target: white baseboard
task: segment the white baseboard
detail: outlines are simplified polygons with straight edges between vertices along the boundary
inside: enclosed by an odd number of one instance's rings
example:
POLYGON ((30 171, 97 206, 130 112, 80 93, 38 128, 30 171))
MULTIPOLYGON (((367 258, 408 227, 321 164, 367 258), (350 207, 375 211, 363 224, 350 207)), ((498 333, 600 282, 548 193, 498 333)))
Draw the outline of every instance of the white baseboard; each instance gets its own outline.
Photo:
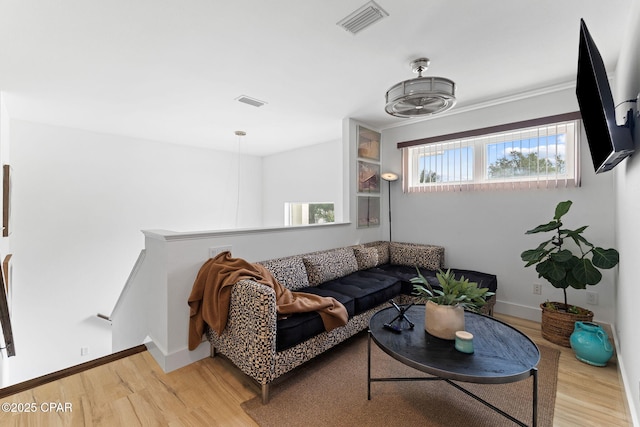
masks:
POLYGON ((620 375, 621 377, 632 421, 634 427, 640 427, 640 422, 637 410, 631 390, 631 384, 629 384, 629 378, 626 372, 624 359, 620 350, 617 331, 615 325, 611 325, 612 333, 612 338, 614 342, 620 375))
POLYGON ((206 341, 200 344, 195 350, 191 351, 186 347, 170 354, 158 346, 152 338, 151 341, 144 343, 150 353, 165 373, 178 369, 210 356, 210 344, 206 341))
MULTIPOLYGON (((531 307, 498 300, 494 307, 494 312, 521 318, 537 322, 541 322, 541 310, 539 306, 531 307)), ((604 322, 594 317, 593 321, 602 325, 611 325, 607 322, 604 322)))
POLYGON ((538 322, 541 322, 541 311, 539 307, 531 307, 498 300, 494 307, 494 312, 538 322))

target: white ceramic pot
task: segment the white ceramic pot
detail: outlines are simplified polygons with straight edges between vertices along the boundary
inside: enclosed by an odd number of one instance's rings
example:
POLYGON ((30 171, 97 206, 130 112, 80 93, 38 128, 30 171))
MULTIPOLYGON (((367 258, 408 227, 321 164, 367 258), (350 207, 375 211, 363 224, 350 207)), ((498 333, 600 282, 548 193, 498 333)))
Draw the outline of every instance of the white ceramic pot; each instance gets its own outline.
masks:
POLYGON ((441 305, 428 301, 425 306, 425 330, 430 334, 439 338, 449 340, 455 340, 455 335, 456 331, 461 331, 465 330, 464 315, 464 308, 457 306, 441 305))

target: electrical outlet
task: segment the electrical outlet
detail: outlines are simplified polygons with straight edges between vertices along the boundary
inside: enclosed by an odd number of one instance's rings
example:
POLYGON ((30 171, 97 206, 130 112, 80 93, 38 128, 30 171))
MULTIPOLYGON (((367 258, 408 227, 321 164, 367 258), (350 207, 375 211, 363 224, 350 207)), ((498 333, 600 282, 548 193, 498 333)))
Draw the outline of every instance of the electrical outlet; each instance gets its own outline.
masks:
POLYGON ((209 258, 213 258, 219 254, 223 252, 227 251, 231 252, 232 248, 231 244, 228 246, 210 247, 209 250, 209 258))
POLYGON ((598 292, 588 291, 586 292, 587 298, 587 304, 594 305, 598 305, 598 292))
POLYGON ((81 356, 85 356, 89 354, 89 348, 87 347, 81 347, 80 354, 81 356))
POLYGON ((533 294, 536 295, 541 295, 542 293, 542 285, 538 283, 534 283, 533 286, 533 294))

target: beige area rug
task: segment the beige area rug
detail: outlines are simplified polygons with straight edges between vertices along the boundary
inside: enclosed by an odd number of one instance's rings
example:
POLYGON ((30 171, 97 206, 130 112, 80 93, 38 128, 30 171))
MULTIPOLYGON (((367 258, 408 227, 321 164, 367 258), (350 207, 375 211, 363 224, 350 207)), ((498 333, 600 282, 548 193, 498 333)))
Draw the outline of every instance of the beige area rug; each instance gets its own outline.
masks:
MULTIPOLYGON (((371 401, 367 400, 367 333, 362 333, 281 378, 270 388, 271 399, 267 405, 263 405, 259 396, 242 404, 243 409, 261 426, 323 426, 465 426, 514 426, 514 423, 461 391, 442 381, 396 382, 374 382, 371 386, 371 401)), ((458 383, 528 425, 532 424, 532 391, 533 377, 516 383, 493 385, 458 383)), ((540 345, 541 359, 538 368, 538 426, 552 426, 557 382, 557 370, 560 351, 540 345)), ((416 377, 424 374, 400 363, 383 352, 372 341, 372 377, 396 377, 401 376, 416 377)))

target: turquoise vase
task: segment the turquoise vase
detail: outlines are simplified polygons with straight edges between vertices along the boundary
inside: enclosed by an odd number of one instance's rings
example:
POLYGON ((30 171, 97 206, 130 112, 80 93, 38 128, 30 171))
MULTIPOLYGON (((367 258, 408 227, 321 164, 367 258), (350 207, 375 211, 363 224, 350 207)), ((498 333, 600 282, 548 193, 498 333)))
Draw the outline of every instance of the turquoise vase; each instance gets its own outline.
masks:
POLYGON ((573 332, 570 337, 570 344, 574 351, 578 360, 596 366, 605 366, 613 354, 613 349, 610 343, 607 333, 603 330, 601 326, 595 323, 589 322, 576 321, 573 332))

